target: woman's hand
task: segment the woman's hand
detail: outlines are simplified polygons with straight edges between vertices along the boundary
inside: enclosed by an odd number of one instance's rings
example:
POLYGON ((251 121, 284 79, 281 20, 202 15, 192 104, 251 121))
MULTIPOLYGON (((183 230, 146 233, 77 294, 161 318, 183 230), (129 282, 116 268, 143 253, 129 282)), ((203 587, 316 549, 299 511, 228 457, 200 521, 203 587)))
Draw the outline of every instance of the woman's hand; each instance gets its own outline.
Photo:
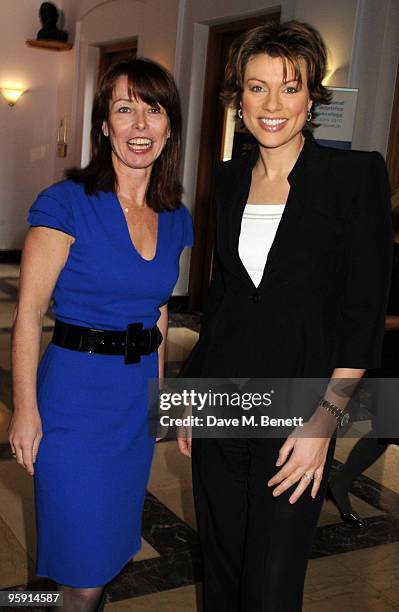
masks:
MULTIPOLYGON (((177 428, 177 437, 178 447, 180 451, 184 456, 191 457, 192 445, 192 425, 183 426, 183 425, 177 428)), ((181 415, 183 419, 191 418, 192 414, 192 406, 190 402, 188 405, 186 405, 182 415, 181 415)))
POLYGON ((191 427, 179 427, 177 433, 177 437, 178 447, 181 453, 187 457, 191 457, 192 441, 192 436, 191 427))
POLYGON ((323 475, 324 467, 330 440, 336 428, 337 420, 323 409, 318 409, 308 422, 299 428, 295 429, 285 442, 280 449, 276 466, 283 466, 267 483, 269 487, 278 485, 273 492, 273 496, 279 495, 298 482, 298 485, 289 499, 290 504, 295 503, 312 482, 311 495, 314 499, 318 492, 323 475))
POLYGON ((281 447, 276 465, 283 466, 271 480, 267 483, 269 487, 271 486, 278 485, 273 492, 273 496, 278 496, 296 483, 299 483, 294 492, 288 500, 292 504, 296 502, 313 480, 311 494, 314 499, 319 489, 323 474, 324 466, 330 439, 322 438, 299 438, 289 437, 281 447), (291 454, 287 463, 287 459, 290 453, 291 454))
POLYGON ((34 464, 36 460, 40 443, 42 436, 42 428, 41 419, 39 413, 37 410, 26 412, 18 412, 13 415, 9 428, 9 440, 13 454, 19 464, 25 468, 31 476, 34 474, 34 464))
MULTIPOLYGON (((319 490, 323 474, 329 443, 337 428, 337 419, 322 407, 318 407, 305 425, 295 429, 282 446, 275 466, 283 466, 267 483, 269 487, 278 485, 273 492, 274 497, 279 495, 297 483, 297 487, 289 499, 291 505, 297 501, 312 481, 311 496, 315 498, 319 490)), ((330 382, 323 397, 338 406, 341 410, 345 410, 349 399, 354 389, 364 373, 365 369, 341 368, 335 368, 332 374, 330 382)))

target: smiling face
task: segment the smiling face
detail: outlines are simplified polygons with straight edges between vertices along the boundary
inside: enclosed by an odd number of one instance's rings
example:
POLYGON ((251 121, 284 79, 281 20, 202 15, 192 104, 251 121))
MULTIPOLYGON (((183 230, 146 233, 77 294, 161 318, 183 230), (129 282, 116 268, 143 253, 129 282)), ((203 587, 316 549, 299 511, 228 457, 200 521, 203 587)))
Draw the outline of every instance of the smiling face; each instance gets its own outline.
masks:
POLYGON ((291 66, 287 61, 287 69, 286 80, 284 81, 283 59, 279 57, 272 57, 266 54, 260 54, 250 58, 245 68, 242 98, 242 110, 244 124, 257 140, 260 146, 271 148, 276 148, 295 141, 301 137, 301 133, 306 121, 307 114, 312 105, 307 86, 306 69, 303 60, 299 60, 302 80, 300 85, 296 80, 291 66))
POLYGON ((104 121, 102 130, 105 136, 109 137, 112 150, 112 159, 115 170, 121 165, 133 169, 150 169, 163 150, 170 135, 169 120, 165 110, 160 106, 151 106, 142 100, 129 97, 128 80, 126 76, 120 76, 116 82, 110 102, 108 121, 104 121))

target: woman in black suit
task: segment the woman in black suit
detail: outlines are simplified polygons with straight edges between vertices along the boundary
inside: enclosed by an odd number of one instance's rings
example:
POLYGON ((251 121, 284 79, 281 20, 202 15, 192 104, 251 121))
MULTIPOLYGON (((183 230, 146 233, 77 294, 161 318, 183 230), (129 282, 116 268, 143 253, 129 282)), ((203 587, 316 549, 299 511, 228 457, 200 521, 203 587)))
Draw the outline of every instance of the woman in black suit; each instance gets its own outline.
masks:
MULTIPOLYGON (((247 33, 232 47, 221 98, 235 109, 258 143, 250 156, 218 164, 214 176, 214 198, 216 217, 216 236, 212 280, 199 341, 182 373, 186 377, 290 377, 361 378, 365 369, 379 366, 392 255, 392 233, 387 175, 381 154, 321 148, 304 128, 311 123, 316 104, 329 102, 329 94, 322 84, 326 68, 326 48, 318 33, 309 25, 294 21, 281 24, 267 24, 247 33)), ((204 608, 206 612, 296 612, 301 609, 304 579, 310 547, 323 500, 334 449, 334 433, 346 409, 327 391, 298 438, 294 434, 285 439, 194 439, 192 447, 194 492, 204 569, 204 608)), ((180 450, 190 455, 191 440, 179 438, 180 450)))

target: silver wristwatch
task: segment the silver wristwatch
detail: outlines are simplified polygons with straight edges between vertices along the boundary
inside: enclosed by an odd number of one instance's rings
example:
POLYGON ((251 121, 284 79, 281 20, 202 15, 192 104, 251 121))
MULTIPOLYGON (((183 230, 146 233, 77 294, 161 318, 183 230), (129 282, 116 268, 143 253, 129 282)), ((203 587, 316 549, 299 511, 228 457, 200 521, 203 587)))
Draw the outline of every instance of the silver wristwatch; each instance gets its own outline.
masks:
POLYGON ((343 427, 347 425, 349 421, 350 417, 348 412, 340 408, 334 404, 323 398, 319 401, 319 405, 326 409, 326 410, 336 418, 339 427, 343 427))

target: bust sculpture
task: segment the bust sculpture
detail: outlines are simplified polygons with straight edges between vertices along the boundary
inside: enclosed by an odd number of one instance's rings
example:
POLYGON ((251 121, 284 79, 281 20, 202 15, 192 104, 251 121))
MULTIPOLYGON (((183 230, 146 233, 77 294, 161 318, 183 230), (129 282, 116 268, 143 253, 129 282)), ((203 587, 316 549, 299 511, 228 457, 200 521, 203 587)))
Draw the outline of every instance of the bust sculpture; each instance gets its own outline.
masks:
POLYGON ((67 42, 68 34, 65 30, 61 30, 57 27, 58 15, 58 9, 52 2, 43 2, 40 7, 39 12, 40 19, 42 23, 42 27, 37 34, 37 40, 49 40, 67 42))

